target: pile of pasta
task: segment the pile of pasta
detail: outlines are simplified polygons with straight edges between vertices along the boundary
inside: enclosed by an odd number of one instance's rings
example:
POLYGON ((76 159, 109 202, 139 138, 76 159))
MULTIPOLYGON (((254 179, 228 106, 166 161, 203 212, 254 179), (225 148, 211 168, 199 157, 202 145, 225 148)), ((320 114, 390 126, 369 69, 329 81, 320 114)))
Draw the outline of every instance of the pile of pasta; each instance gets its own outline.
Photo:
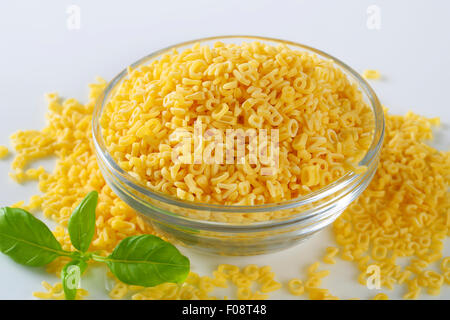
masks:
POLYGON ((129 68, 127 77, 105 105, 100 122, 107 149, 122 169, 151 189, 190 201, 230 205, 249 205, 271 203, 296 198, 321 188, 355 168, 366 153, 372 141, 374 122, 373 112, 364 101, 362 93, 331 60, 325 60, 307 52, 295 51, 284 45, 274 46, 258 42, 231 44, 217 42, 212 46, 197 44, 179 53, 174 50, 149 64, 133 70, 129 68), (273 154, 272 163, 266 164, 258 159, 250 159, 250 143, 246 144, 244 164, 234 151, 233 159, 225 161, 225 153, 208 161, 207 150, 215 150, 218 140, 205 138, 196 147, 194 130, 196 121, 202 122, 200 133, 204 136, 207 131, 224 135, 227 129, 256 130, 265 129, 269 136, 272 129, 278 130, 278 164, 273 154), (172 158, 176 147, 186 140, 186 135, 190 138, 192 151, 184 161, 174 162, 172 158), (200 151, 200 158, 194 157, 194 149, 200 151))

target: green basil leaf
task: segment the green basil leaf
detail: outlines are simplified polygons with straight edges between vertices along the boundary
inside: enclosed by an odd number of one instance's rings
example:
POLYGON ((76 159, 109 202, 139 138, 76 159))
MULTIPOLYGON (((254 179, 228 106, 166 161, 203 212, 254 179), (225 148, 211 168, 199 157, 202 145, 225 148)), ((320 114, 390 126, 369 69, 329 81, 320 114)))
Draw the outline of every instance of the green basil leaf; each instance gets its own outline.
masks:
POLYGON ((97 204, 98 198, 98 194, 96 191, 92 191, 83 199, 74 211, 71 216, 68 223, 68 229, 72 244, 75 248, 83 252, 87 251, 89 247, 95 232, 95 219, 96 221, 95 211, 97 204))
POLYGON ((184 281, 189 273, 190 265, 189 259, 181 254, 176 247, 158 237, 151 235, 141 235, 137 236, 133 236, 123 239, 109 256, 104 260, 107 264, 111 271, 118 279, 127 284, 151 287, 165 282, 180 283, 184 281))
POLYGON ((62 284, 65 295, 66 300, 75 300, 77 291, 77 288, 79 288, 81 277, 87 267, 87 263, 83 260, 73 260, 65 265, 61 272, 61 276, 62 284))
POLYGON ((5 207, 0 209, 0 251, 9 256, 15 261, 21 264, 29 266, 42 266, 49 263, 59 256, 66 255, 69 253, 62 250, 61 246, 48 227, 41 221, 23 209, 5 207))

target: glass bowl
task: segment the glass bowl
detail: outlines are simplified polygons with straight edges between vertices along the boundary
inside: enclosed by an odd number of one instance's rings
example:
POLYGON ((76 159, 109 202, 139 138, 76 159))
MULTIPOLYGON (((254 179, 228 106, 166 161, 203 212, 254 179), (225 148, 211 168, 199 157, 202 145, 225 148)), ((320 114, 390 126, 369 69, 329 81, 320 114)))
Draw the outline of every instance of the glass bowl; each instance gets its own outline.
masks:
POLYGON ((101 132, 100 119, 103 108, 120 84, 127 76, 127 68, 119 73, 109 84, 98 100, 93 115, 93 137, 98 163, 106 182, 120 198, 144 217, 146 221, 172 241, 201 251, 223 255, 254 255, 278 251, 292 246, 307 239, 333 222, 345 209, 353 201, 364 191, 376 171, 384 135, 384 113, 375 92, 359 74, 341 61, 319 50, 304 45, 283 40, 251 36, 219 36, 185 42, 154 52, 132 64, 133 69, 147 64, 173 49, 181 51, 198 42, 210 45, 217 41, 228 43, 236 43, 258 41, 272 45, 285 44, 293 49, 311 52, 324 59, 331 59, 361 91, 366 102, 372 109, 375 123, 372 143, 365 157, 361 160, 360 165, 368 167, 364 173, 349 172, 337 180, 319 190, 296 199, 278 203, 250 206, 236 206, 199 203, 181 200, 167 194, 152 191, 119 167, 106 148, 101 132), (270 220, 265 219, 276 216, 270 220))

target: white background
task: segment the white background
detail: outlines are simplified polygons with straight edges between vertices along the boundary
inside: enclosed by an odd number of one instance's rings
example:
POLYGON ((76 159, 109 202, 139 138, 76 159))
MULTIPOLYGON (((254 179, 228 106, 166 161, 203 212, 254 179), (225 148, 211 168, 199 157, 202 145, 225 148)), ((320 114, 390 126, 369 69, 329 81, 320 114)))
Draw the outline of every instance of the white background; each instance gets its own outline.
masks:
MULTIPOLYGON (((341 59, 358 71, 374 67, 382 72, 383 80, 371 82, 381 101, 394 113, 402 114, 409 110, 428 116, 440 116, 443 124, 433 145, 446 150, 450 150, 450 109, 449 102, 450 80, 449 1, 376 0, 310 1, 227 0, 221 1, 204 0, 158 1, 79 1, 75 0, 35 1, 1 1, 0 8, 0 118, 0 145, 9 145, 9 134, 21 129, 39 129, 43 127, 46 108, 43 93, 57 91, 65 97, 74 97, 86 102, 88 84, 98 75, 110 79, 130 63, 155 50, 183 41, 208 36, 231 34, 245 34, 275 37, 303 43, 323 50, 341 59), (372 30, 367 27, 367 7, 376 4, 381 11, 381 30, 372 30), (73 4, 80 7, 81 26, 79 30, 68 30, 66 9, 73 4)), ((208 275, 218 263, 229 262, 243 266, 248 263, 271 265, 282 283, 293 277, 305 277, 304 267, 322 256, 326 246, 334 244, 329 228, 309 241, 297 247, 275 254, 247 258, 229 258, 200 255, 181 248, 191 258, 193 271, 208 275)), ((40 289, 40 281, 57 282, 56 277, 47 274, 41 268, 33 269, 17 265, 4 255, 0 255, 0 299, 32 299, 31 291, 40 289)), ((341 298, 370 298, 380 291, 367 289, 356 282, 357 270, 353 263, 339 262, 322 285, 341 298)), ((11 158, 0 162, 0 206, 9 205, 20 200, 26 200, 37 191, 37 186, 32 183, 20 186, 11 181, 7 175, 11 158)), ((103 275, 104 270, 92 270, 81 284, 91 291, 91 298, 107 298, 103 275)), ((279 290, 271 298, 292 298, 285 290, 279 290)), ((401 288, 388 293, 393 298, 400 298, 405 289, 401 288)), ((440 298, 450 299, 450 289, 446 286, 440 298)), ((433 298, 424 294, 422 298, 433 298)))

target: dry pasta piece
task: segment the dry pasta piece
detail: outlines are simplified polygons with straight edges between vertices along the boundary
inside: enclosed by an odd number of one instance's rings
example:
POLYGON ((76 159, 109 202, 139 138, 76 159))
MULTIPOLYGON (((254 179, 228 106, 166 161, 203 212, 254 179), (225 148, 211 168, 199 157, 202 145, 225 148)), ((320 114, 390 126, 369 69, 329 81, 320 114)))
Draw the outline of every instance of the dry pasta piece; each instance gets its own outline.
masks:
POLYGON ((446 271, 443 275, 444 279, 446 284, 449 285, 450 283, 450 270, 448 271, 446 271))
POLYGON ((363 71, 363 76, 365 79, 376 80, 380 79, 381 77, 381 73, 377 70, 369 69, 367 69, 363 71))
POLYGON ((322 280, 320 278, 312 276, 306 281, 305 286, 305 288, 308 292, 308 290, 318 288, 321 284, 322 280))
POLYGON ((207 276, 204 276, 200 278, 198 286, 203 292, 208 293, 209 293, 213 291, 215 286, 211 278, 207 276))
POLYGON ((251 298, 251 300, 267 300, 269 297, 269 295, 261 293, 260 291, 255 291, 257 292, 254 292, 251 298))
POLYGON ((222 264, 218 266, 217 271, 222 274, 225 278, 230 279, 231 277, 232 276, 239 273, 240 271, 239 267, 232 265, 226 264, 222 264))
POLYGON ((373 298, 373 300, 389 300, 389 299, 388 295, 387 295, 383 293, 380 293, 376 295, 373 298))
POLYGON ((7 147, 5 146, 0 146, 0 159, 4 159, 5 158, 9 155, 9 151, 7 147))
POLYGON ((126 284, 119 282, 116 283, 116 284, 110 292, 109 295, 112 299, 121 299, 125 297, 125 296, 128 292, 128 287, 126 284))
POLYGON ((445 272, 450 270, 450 257, 446 257, 444 258, 443 258, 440 265, 441 271, 445 272))
POLYGON ((291 279, 288 283, 288 289, 290 293, 297 296, 301 295, 305 292, 305 288, 302 281, 299 279, 298 279, 294 278, 296 279, 291 279))
POLYGON ((262 282, 261 291, 263 293, 267 293, 279 290, 282 286, 281 283, 278 282, 274 280, 270 280, 263 283, 262 282))
POLYGON ((249 300, 253 295, 250 288, 246 287, 241 287, 243 288, 238 288, 237 292, 237 296, 238 300, 249 300))
POLYGON ((337 261, 333 258, 338 254, 339 250, 339 249, 335 247, 327 247, 326 250, 326 254, 323 259, 323 262, 329 264, 335 264, 336 262, 337 261))
POLYGON ((217 271, 213 271, 213 277, 212 282, 216 287, 227 288, 228 288, 228 284, 227 279, 225 275, 217 271))
POLYGON ((253 281, 244 275, 240 273, 232 276, 232 282, 238 287, 250 287, 253 281))
POLYGON ((407 292, 403 297, 405 299, 418 299, 420 295, 421 292, 421 288, 418 288, 407 292))
POLYGON ((334 299, 334 297, 330 294, 328 289, 314 288, 310 288, 308 291, 309 295, 309 299, 314 300, 324 300, 332 298, 334 299))
POLYGON ((243 274, 248 278, 251 280, 256 280, 258 279, 260 274, 259 267, 255 265, 251 264, 243 268, 243 274))
POLYGON ((308 267, 307 270, 309 276, 314 276, 316 274, 318 267, 319 269, 320 263, 320 262, 316 261, 318 262, 315 262, 308 267))

